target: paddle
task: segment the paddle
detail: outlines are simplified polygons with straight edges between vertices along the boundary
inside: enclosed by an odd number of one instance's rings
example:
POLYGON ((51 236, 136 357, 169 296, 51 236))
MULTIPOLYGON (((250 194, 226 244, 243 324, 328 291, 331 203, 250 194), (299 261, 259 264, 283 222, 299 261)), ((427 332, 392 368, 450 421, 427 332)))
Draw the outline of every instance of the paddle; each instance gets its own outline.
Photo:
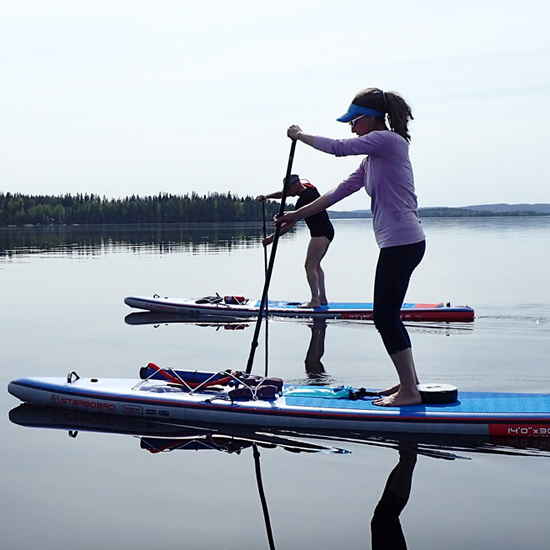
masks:
MULTIPOLYGON (((268 347, 269 342, 268 327, 267 305, 268 299, 266 302, 266 308, 265 341, 265 357, 264 364, 265 362, 264 376, 267 377, 268 375, 268 358, 269 354, 268 347)), ((264 240, 267 236, 266 219, 265 200, 262 204, 263 224, 263 236, 264 240)), ((264 277, 267 272, 267 249, 268 248, 264 247, 264 277)))
MULTIPOLYGON (((267 236, 266 219, 265 200, 262 204, 263 227, 263 236, 264 240, 267 236)), ((267 249, 268 248, 264 247, 264 272, 267 273, 267 249)))
MULTIPOLYGON (((267 304, 267 296, 272 274, 278 242, 281 230, 281 226, 277 224, 275 230, 271 253, 268 267, 265 276, 265 281, 257 320, 253 337, 251 344, 251 348, 246 368, 246 373, 250 374, 253 364, 255 352, 258 345, 258 337, 267 304)), ((292 140, 288 161, 286 175, 283 187, 279 212, 277 218, 284 214, 285 203, 287 194, 287 183, 290 179, 296 144, 296 140, 292 140)))
POLYGON ((270 550, 275 550, 275 546, 272 528, 264 489, 261 472, 260 459, 260 453, 257 444, 253 443, 253 454, 255 465, 255 470, 258 489, 259 494, 262 507, 268 540, 270 550))

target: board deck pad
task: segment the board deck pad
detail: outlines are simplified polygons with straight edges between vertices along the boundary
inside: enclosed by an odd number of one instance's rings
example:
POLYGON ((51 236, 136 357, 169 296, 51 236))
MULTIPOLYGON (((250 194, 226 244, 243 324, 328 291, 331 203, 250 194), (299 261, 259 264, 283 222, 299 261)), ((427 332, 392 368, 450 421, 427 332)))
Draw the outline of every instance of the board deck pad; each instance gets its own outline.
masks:
MULTIPOLYGON (((445 404, 423 404, 389 409, 394 415, 401 415, 405 413, 410 416, 423 416, 426 412, 447 414, 451 419, 454 414, 462 413, 473 416, 500 413, 508 415, 521 414, 531 414, 535 416, 540 413, 550 413, 550 395, 545 394, 483 392, 461 392, 456 402, 445 404)), ((388 409, 372 405, 372 401, 363 399, 358 400, 333 399, 321 397, 285 396, 286 403, 290 406, 297 407, 321 408, 334 409, 341 408, 349 410, 369 410, 387 413, 388 409)))

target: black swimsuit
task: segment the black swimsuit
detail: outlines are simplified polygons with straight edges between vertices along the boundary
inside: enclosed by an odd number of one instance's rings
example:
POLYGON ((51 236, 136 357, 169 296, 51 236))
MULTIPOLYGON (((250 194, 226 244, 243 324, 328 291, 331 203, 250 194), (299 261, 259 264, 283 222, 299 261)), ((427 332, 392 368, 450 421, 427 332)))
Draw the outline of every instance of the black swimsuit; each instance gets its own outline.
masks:
MULTIPOLYGON (((332 224, 326 210, 325 210, 304 219, 310 231, 311 237, 325 236, 330 242, 333 240, 335 232, 332 224)), ((309 204, 321 196, 318 191, 313 185, 308 183, 304 183, 305 190, 300 194, 296 203, 296 209, 309 204)))

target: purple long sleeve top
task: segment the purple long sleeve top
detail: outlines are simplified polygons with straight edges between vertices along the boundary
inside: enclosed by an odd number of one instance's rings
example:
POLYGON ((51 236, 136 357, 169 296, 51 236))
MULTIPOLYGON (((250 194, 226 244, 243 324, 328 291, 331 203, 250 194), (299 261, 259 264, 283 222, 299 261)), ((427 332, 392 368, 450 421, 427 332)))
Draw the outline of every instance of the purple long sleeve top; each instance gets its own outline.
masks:
POLYGON ((371 209, 373 216, 373 227, 377 244, 381 248, 411 244, 423 241, 425 237, 417 211, 417 198, 415 194, 413 173, 408 152, 408 143, 403 137, 392 131, 373 131, 366 135, 350 139, 332 139, 318 136, 314 137, 313 148, 336 156, 367 155, 361 162, 359 168, 335 188, 325 194, 332 205, 364 187, 371 200, 371 209))

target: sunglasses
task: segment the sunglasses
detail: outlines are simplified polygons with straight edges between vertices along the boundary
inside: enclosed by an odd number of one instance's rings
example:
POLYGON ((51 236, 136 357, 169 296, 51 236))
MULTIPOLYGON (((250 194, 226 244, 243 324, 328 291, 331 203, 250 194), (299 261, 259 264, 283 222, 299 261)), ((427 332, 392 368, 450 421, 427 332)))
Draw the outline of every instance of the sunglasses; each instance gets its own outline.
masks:
POLYGON ((351 128, 352 129, 353 129, 356 123, 356 122, 365 117, 370 115, 362 115, 355 118, 350 121, 349 120, 349 124, 351 128))

